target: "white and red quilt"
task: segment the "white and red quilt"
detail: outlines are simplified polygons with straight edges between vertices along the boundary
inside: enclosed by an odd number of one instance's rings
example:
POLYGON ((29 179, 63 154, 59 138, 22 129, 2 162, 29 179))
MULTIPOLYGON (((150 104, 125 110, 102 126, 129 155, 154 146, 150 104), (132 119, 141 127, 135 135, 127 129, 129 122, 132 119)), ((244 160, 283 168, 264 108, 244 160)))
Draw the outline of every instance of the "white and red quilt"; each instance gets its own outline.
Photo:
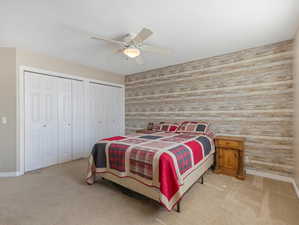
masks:
POLYGON ((203 135, 185 133, 181 134, 169 132, 157 132, 150 134, 133 134, 125 136, 118 136, 101 140, 94 145, 89 161, 88 173, 86 181, 89 185, 94 183, 96 173, 110 173, 119 177, 130 177, 148 186, 160 189, 160 202, 170 211, 173 207, 182 196, 180 190, 180 186, 184 184, 184 179, 202 164, 209 155, 214 153, 214 146, 213 141, 209 136, 203 135))

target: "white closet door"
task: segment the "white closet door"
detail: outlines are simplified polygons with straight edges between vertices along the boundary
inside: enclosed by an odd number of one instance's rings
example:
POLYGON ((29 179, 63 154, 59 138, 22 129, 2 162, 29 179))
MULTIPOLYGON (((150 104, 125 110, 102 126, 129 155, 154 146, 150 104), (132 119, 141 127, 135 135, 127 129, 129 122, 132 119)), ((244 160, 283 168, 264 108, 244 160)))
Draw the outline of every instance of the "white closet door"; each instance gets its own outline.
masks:
POLYGON ((43 142, 44 146, 44 165, 45 167, 59 163, 58 162, 58 150, 59 152, 58 145, 58 116, 57 109, 58 105, 57 90, 57 78, 48 76, 44 76, 45 81, 44 85, 45 97, 44 101, 45 103, 45 124, 46 128, 44 134, 43 142))
POLYGON ((113 108, 112 112, 113 117, 112 121, 113 129, 113 135, 115 136, 124 134, 123 121, 123 92, 122 88, 118 88, 117 87, 113 88, 113 102, 112 106, 113 108))
POLYGON ((92 83, 86 84, 82 81, 73 80, 27 72, 25 74, 25 172, 87 156, 95 142, 101 139, 113 136, 123 135, 124 131, 123 124, 123 89, 107 85, 92 83))
POLYGON ((95 84, 89 83, 88 86, 88 108, 86 112, 88 116, 88 120, 86 122, 87 126, 88 140, 88 144, 89 142, 88 148, 91 149, 96 141, 96 127, 97 123, 96 116, 96 106, 97 90, 95 84))
POLYGON ((73 124, 72 128, 73 144, 72 142, 73 150, 73 159, 77 159, 88 156, 87 155, 87 150, 85 140, 86 137, 85 132, 85 99, 85 93, 84 82, 80 81, 77 81, 73 80, 72 83, 72 102, 73 124))
POLYGON ((57 84, 58 88, 58 112, 59 132, 58 130, 59 136, 59 161, 60 163, 72 160, 72 84, 71 80, 58 78, 57 84))
POLYGON ((103 100, 103 113, 102 111, 103 117, 102 116, 105 129, 104 132, 103 136, 107 138, 113 136, 112 123, 113 119, 112 102, 112 98, 113 91, 111 87, 110 86, 102 85, 101 84, 103 91, 103 96, 105 96, 103 100))
POLYGON ((116 118, 117 122, 117 130, 120 132, 119 135, 124 135, 125 131, 124 133, 124 92, 122 88, 118 88, 117 91, 116 96, 117 94, 117 99, 118 105, 116 118))
POLYGON ((108 100, 106 108, 107 109, 106 111, 107 115, 106 119, 107 125, 107 136, 109 137, 118 135, 117 134, 115 131, 115 113, 116 108, 115 103, 115 87, 107 86, 106 85, 107 95, 108 96, 107 98, 108 100))
POLYGON ((25 75, 25 171, 29 171, 52 165, 58 163, 58 133, 57 135, 58 128, 57 101, 56 79, 52 77, 26 72, 25 75))
POLYGON ((96 110, 95 108, 96 115, 95 113, 96 124, 96 128, 95 126, 96 131, 95 136, 96 140, 98 140, 107 137, 105 134, 107 133, 106 124, 106 118, 107 98, 107 91, 104 85, 95 84, 95 90, 96 88, 95 95, 96 98, 95 101, 96 110))
POLYGON ((95 142, 100 139, 119 135, 123 135, 123 101, 122 88, 105 85, 90 83, 88 88, 89 90, 89 105, 88 109, 89 121, 88 127, 89 139, 89 149, 91 149, 95 142))
POLYGON ((109 101, 107 107, 107 111, 109 114, 108 120, 107 121, 109 125, 109 136, 116 136, 123 135, 123 104, 122 93, 122 89, 117 87, 110 86, 108 87, 109 91, 109 101))

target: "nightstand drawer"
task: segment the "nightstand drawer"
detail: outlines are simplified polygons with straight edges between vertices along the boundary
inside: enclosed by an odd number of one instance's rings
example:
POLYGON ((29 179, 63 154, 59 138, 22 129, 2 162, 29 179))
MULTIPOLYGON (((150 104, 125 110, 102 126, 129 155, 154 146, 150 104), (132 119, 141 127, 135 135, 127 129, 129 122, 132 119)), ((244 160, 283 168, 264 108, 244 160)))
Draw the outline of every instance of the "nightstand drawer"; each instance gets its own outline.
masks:
POLYGON ((243 142, 233 140, 217 139, 216 141, 216 145, 220 147, 227 148, 239 149, 243 149, 243 142))

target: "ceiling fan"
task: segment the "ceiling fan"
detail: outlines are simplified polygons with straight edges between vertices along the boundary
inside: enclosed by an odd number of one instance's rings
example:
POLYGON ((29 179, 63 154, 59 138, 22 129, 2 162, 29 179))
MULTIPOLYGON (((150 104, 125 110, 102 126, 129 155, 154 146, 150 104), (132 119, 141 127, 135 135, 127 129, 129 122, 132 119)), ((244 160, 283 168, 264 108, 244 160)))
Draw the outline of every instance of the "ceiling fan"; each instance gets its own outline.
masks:
POLYGON ((120 41, 117 40, 104 38, 105 37, 96 36, 90 37, 93 39, 110 42, 110 43, 115 44, 120 46, 120 48, 115 52, 117 53, 121 53, 125 54, 128 58, 134 58, 138 64, 143 64, 143 60, 141 56, 141 52, 144 51, 162 54, 170 54, 170 50, 168 49, 150 45, 146 44, 144 44, 144 41, 150 37, 153 33, 150 29, 146 28, 143 28, 137 35, 129 34, 128 34, 120 41))

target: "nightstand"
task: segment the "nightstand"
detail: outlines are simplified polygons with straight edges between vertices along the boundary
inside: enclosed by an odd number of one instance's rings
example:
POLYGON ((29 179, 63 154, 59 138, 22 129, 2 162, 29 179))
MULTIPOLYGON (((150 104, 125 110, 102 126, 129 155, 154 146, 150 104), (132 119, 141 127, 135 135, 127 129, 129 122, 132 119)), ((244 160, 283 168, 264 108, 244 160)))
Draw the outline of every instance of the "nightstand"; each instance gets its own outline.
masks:
POLYGON ((220 136, 216 136, 214 140, 215 140, 216 154, 216 164, 215 173, 219 173, 224 174, 231 176, 234 176, 239 179, 245 179, 244 162, 244 146, 245 138, 237 137, 220 136))

